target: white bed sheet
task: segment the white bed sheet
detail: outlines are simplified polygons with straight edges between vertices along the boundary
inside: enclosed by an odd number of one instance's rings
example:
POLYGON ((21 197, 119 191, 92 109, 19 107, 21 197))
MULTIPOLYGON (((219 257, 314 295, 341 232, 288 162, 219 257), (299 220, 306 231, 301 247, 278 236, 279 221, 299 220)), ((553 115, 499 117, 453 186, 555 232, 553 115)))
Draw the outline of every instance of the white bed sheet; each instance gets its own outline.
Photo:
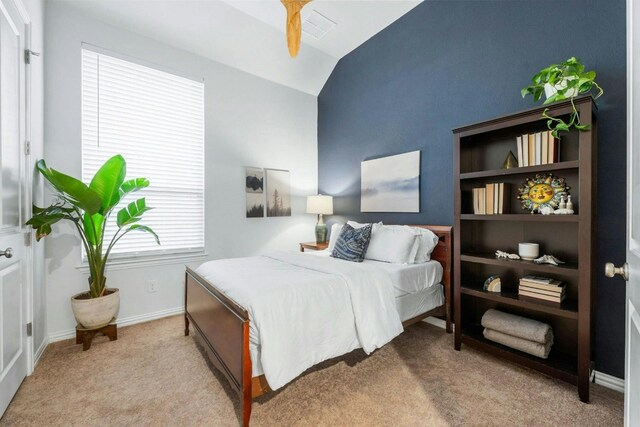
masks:
POLYGON ((197 272, 223 292, 247 309, 250 319, 250 347, 254 376, 264 373, 272 389, 278 389, 315 364, 347 353, 360 346, 368 354, 387 343, 402 332, 401 320, 396 307, 391 278, 385 271, 374 266, 326 258, 311 257, 298 253, 278 253, 267 256, 209 261, 198 268, 197 272))
MULTIPOLYGON (((430 288, 442 282, 443 270, 442 266, 439 261, 431 260, 425 263, 415 264, 395 264, 365 259, 361 264, 375 266, 384 270, 389 274, 393 283, 395 296, 400 297, 404 295, 411 294, 430 288)), ((328 249, 323 251, 305 252, 306 254, 323 257, 329 257, 331 252, 328 249)))
MULTIPOLYGON (((431 310, 443 305, 445 303, 444 288, 442 284, 438 284, 411 294, 406 294, 395 298, 397 310, 403 322, 431 310)), ((250 351, 252 363, 252 377, 263 375, 263 369, 261 364, 260 347, 256 339, 252 336, 250 342, 250 351)))

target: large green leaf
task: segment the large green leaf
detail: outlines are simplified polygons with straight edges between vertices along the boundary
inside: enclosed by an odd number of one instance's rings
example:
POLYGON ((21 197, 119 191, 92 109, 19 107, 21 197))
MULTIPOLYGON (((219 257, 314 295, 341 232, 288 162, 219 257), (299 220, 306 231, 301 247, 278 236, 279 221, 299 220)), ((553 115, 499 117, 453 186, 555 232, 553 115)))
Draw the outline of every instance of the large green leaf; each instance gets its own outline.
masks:
POLYGON ((121 197, 120 192, 120 188, 126 176, 126 163, 124 158, 118 154, 106 161, 103 165, 96 173, 90 183, 89 188, 95 191, 101 199, 101 203, 100 214, 105 215, 119 203, 121 197))
POLYGON ((73 210, 69 208, 65 208, 58 205, 53 205, 46 208, 40 208, 34 205, 33 210, 34 214, 32 218, 27 221, 26 224, 32 227, 36 232, 36 240, 38 241, 42 238, 50 234, 52 230, 51 226, 61 220, 77 221, 77 218, 72 215, 73 210))
POLYGON ((142 225, 136 224, 132 225, 131 225, 127 231, 139 231, 151 233, 154 237, 156 241, 157 244, 160 245, 160 241, 158 236, 150 227, 142 225))
POLYGON ((120 210, 117 215, 117 224, 119 228, 121 228, 127 225, 132 224, 140 220, 142 216, 146 211, 151 210, 146 205, 145 198, 140 198, 120 210))
POLYGON ((105 217, 99 213, 89 216, 86 212, 83 216, 83 226, 85 231, 85 235, 89 243, 93 245, 99 245, 102 237, 102 231, 105 221, 105 217))
POLYGON ((130 193, 140 190, 149 186, 149 180, 145 178, 135 178, 123 182, 120 188, 120 196, 121 198, 130 193))
POLYGON ((91 214, 98 212, 102 203, 100 196, 81 181, 50 168, 46 164, 44 160, 39 160, 36 165, 38 170, 45 178, 60 194, 62 198, 71 204, 91 214))

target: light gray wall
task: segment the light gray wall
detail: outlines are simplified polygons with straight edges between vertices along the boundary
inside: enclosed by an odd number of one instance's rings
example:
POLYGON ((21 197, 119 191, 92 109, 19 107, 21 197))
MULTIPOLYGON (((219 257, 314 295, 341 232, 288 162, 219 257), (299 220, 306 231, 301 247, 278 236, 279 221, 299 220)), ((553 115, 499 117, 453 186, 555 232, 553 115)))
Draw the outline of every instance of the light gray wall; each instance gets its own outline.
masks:
MULTIPOLYGON (((275 250, 295 250, 299 241, 313 240, 314 217, 305 213, 305 196, 317 192, 317 106, 315 97, 259 78, 221 64, 85 17, 57 2, 48 2, 45 25, 45 117, 45 158, 50 166, 76 176, 81 174, 81 43, 85 42, 187 74, 205 78, 205 182, 206 211, 205 232, 206 250, 210 258, 245 256, 275 250), (291 170, 293 217, 284 218, 245 219, 244 166, 270 167, 291 170)), ((121 289, 120 318, 131 318, 181 307, 183 303, 184 264, 168 261, 166 265, 107 271, 109 285, 121 289), (157 280, 157 293, 147 293, 148 280, 157 280)), ((69 303, 70 296, 87 289, 87 275, 76 269, 80 262, 80 242, 69 227, 57 227, 57 232, 46 240, 47 311, 49 336, 55 338, 70 332, 75 325, 69 303)))
MULTIPOLYGON (((44 82, 43 71, 44 42, 43 38, 44 30, 44 0, 22 0, 31 21, 31 50, 42 53, 40 57, 33 57, 30 67, 31 89, 30 103, 31 115, 31 158, 36 159, 43 156, 43 129, 44 125, 43 108, 43 86, 44 82)), ((34 245, 33 250, 33 299, 32 303, 33 317, 33 350, 36 357, 40 355, 46 344, 47 333, 46 324, 46 286, 44 274, 44 245, 34 245)), ((42 180, 37 176, 34 167, 33 174, 33 182, 32 195, 34 202, 41 203, 43 194, 42 180)))

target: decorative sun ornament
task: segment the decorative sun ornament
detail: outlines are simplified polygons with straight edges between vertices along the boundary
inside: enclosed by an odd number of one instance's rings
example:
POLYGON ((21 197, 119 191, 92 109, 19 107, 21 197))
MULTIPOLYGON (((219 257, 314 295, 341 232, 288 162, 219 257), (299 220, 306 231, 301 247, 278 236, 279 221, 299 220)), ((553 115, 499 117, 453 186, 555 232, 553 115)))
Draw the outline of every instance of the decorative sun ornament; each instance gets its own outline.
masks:
POLYGON ((551 174, 538 174, 532 179, 527 179, 525 183, 518 190, 518 198, 520 201, 523 209, 531 211, 533 213, 538 212, 544 207, 550 207, 554 209, 558 208, 560 203, 569 193, 570 187, 566 185, 565 179, 556 177, 551 174))
POLYGON ((300 13, 302 9, 310 0, 281 0, 281 2, 284 6, 287 12, 287 16, 286 29, 288 49, 291 57, 295 58, 297 55, 300 47, 301 33, 302 26, 300 13))

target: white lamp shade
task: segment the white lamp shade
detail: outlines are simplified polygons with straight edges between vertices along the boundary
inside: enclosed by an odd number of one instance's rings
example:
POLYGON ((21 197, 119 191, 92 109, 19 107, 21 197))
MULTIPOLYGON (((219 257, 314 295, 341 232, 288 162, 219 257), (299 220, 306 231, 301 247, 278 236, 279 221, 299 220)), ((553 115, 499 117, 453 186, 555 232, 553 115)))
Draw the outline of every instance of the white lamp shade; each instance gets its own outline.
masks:
POLYGON ((307 196, 307 213, 316 214, 320 214, 329 215, 333 214, 333 197, 325 195, 315 195, 313 196, 307 196))

